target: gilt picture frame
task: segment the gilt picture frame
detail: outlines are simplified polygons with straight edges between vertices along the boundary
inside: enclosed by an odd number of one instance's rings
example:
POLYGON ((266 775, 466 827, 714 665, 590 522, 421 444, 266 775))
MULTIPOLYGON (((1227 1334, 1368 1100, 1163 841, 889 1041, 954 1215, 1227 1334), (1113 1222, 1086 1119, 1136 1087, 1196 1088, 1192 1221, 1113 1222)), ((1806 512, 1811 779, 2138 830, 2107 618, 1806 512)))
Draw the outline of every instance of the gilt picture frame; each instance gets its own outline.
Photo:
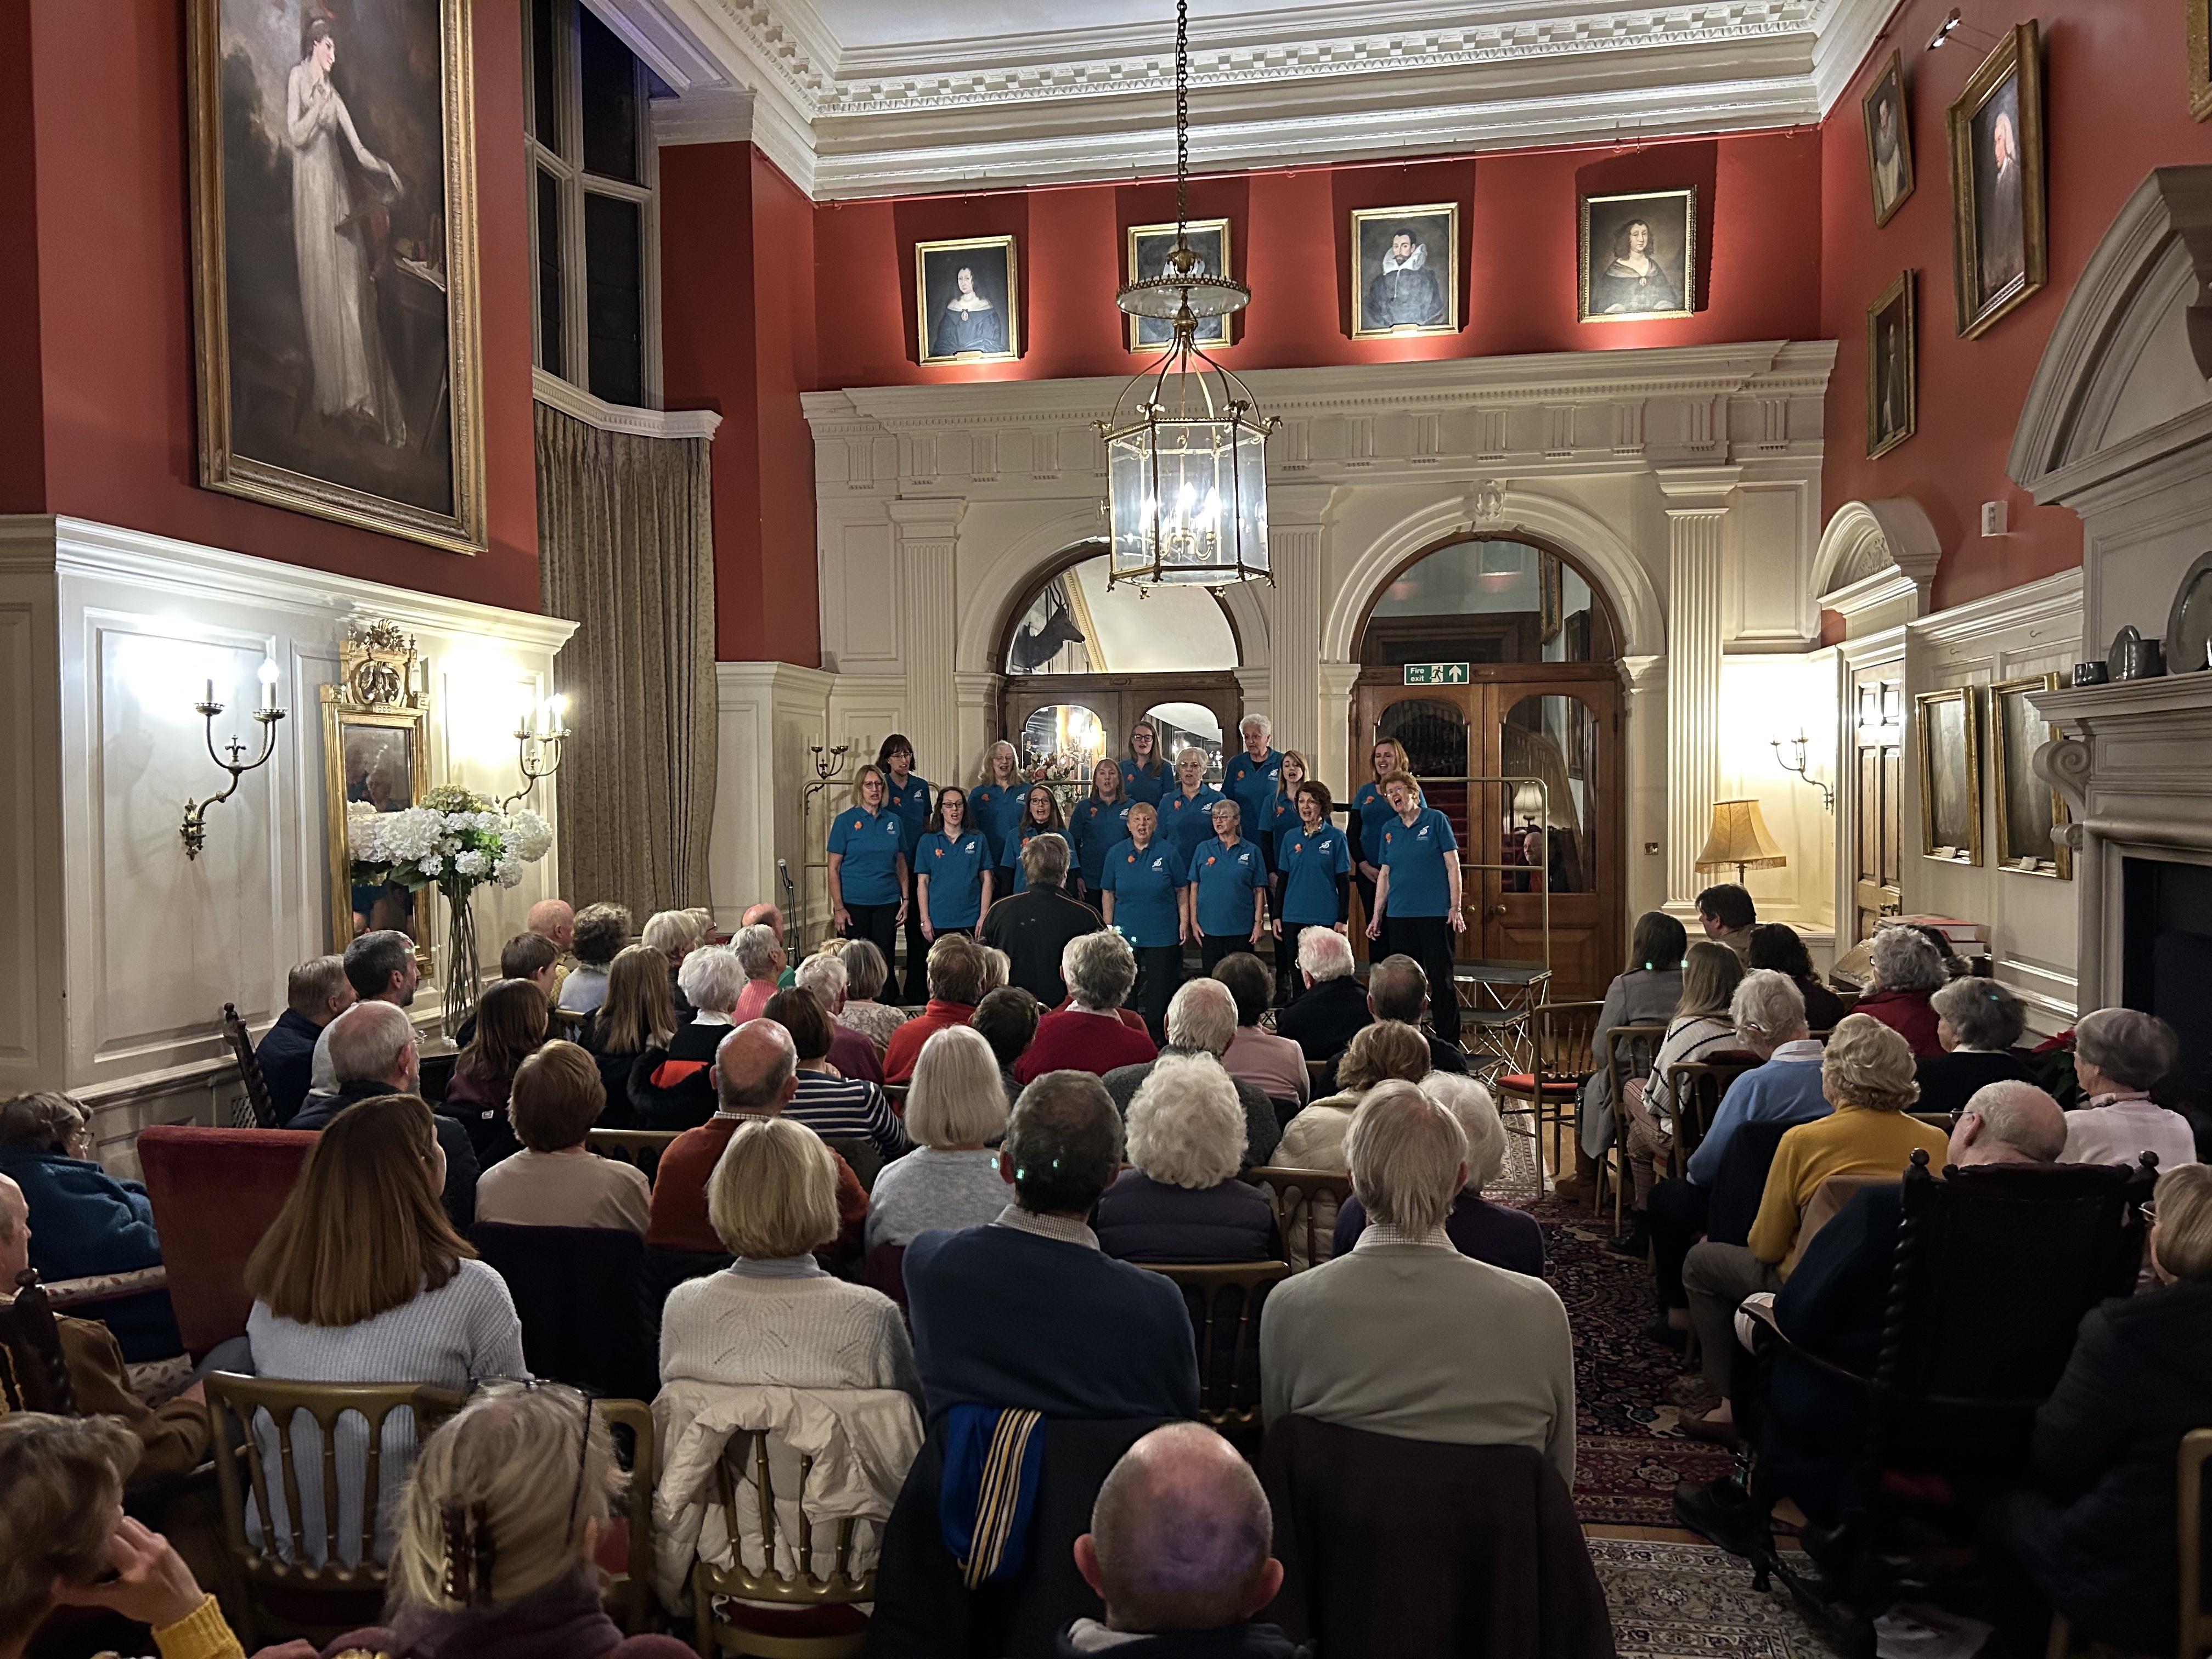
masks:
POLYGON ((1022 354, 1018 253, 1015 236, 1007 234, 915 243, 917 363, 922 366, 996 363, 1019 360, 1022 354))
POLYGON ((2208 0, 2186 0, 2185 33, 2191 118, 2201 123, 2212 118, 2212 16, 2208 0))
POLYGON ((1996 683, 1989 688, 1989 719, 1995 804, 1996 844, 1994 862, 2000 870, 2063 880, 2071 880, 2071 854, 2064 841, 2054 841, 2052 832, 2066 826, 2071 817, 2062 796, 2034 775, 2034 752, 2061 734, 2040 716, 2031 700, 2035 693, 2058 689, 2061 677, 2055 672, 1996 683))
POLYGON ((1894 50, 1862 99, 1863 125, 1866 147, 1870 194, 1875 227, 1884 227, 1914 191, 1916 179, 1911 134, 1910 106, 1901 52, 1894 50))
POLYGON ((1585 324, 1690 318, 1696 313, 1698 296, 1697 192, 1694 187, 1579 198, 1578 272, 1578 319, 1585 324))
POLYGON ((353 882, 349 818, 356 804, 376 811, 398 811, 422 803, 429 788, 430 696, 418 688, 415 641, 391 623, 370 620, 354 626, 340 647, 340 680, 321 686, 331 951, 340 953, 362 932, 387 927, 409 934, 425 972, 429 971, 433 932, 426 907, 429 893, 395 887, 356 887, 353 882))
POLYGON ((1365 339, 1455 334, 1462 329, 1460 302, 1460 204, 1450 202, 1352 210, 1350 216, 1352 339, 1365 339))
POLYGON ((188 0, 185 27, 199 476, 202 487, 463 554, 489 546, 475 191, 471 0, 397 0, 379 8, 272 8, 263 0, 188 0))
POLYGON ((1948 112, 1950 155, 1958 334, 1977 338, 2048 284, 2048 261, 2044 129, 2039 33, 2032 19, 2009 30, 1976 70, 1948 112))
POLYGON ((1868 307, 1866 349, 1867 455, 1869 459, 1886 454, 1912 437, 1917 430, 1917 360, 1916 273, 1906 270, 1868 307))
POLYGON ((1923 857, 1944 862, 1980 866, 1984 859, 1977 697, 1971 689, 1962 687, 1919 694, 1914 700, 1923 857))
MULTIPOLYGON (((1126 234, 1126 282, 1132 283, 1167 275, 1167 260, 1176 249, 1178 227, 1171 222, 1128 226, 1126 234)), ((1226 218, 1189 221, 1182 228, 1191 251, 1199 259, 1198 273, 1234 277, 1231 222, 1226 218)), ((1173 341, 1173 327, 1170 319, 1133 316, 1127 318, 1128 349, 1133 353, 1153 354, 1164 350, 1173 341)), ((1203 349, 1234 343, 1235 313, 1198 318, 1194 343, 1203 349)))

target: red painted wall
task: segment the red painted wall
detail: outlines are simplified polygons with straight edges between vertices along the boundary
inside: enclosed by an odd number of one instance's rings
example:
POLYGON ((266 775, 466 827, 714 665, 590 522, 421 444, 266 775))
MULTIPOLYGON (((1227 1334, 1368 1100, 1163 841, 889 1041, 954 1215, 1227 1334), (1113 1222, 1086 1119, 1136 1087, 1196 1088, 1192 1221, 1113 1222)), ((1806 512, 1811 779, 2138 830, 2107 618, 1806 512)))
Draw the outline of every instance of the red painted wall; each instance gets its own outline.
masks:
POLYGON ((1827 399, 1824 510, 1846 501, 1910 495, 1926 507, 1946 550, 1933 596, 1940 607, 2008 588, 2077 564, 2082 553, 2080 520, 2068 508, 2039 508, 2004 476, 2013 433, 2043 349, 2086 262, 2125 199, 2155 165, 2212 162, 2212 126, 2189 119, 2182 4, 2045 0, 2036 8, 2044 35, 2050 284, 1976 341, 1959 338, 1952 283, 1952 239, 1946 109, 1983 58, 1984 45, 2027 14, 2000 0, 1958 0, 1965 27, 1958 40, 1932 53, 1923 49, 1954 0, 1907 0, 1826 125, 1822 166, 1823 331, 1840 343, 1827 399), (1918 270, 1919 394, 1917 435, 1876 461, 1865 460, 1865 309, 1905 268, 1918 270), (1859 100, 1894 48, 1905 58, 1917 189, 1884 228, 1874 228, 1859 100), (2000 539, 1979 537, 1979 503, 2008 501, 2012 533, 2000 539))
POLYGON ((0 191, 0 511, 72 514, 336 573, 534 612, 539 608, 531 376, 531 308, 519 8, 498 3, 475 8, 477 155, 489 551, 471 558, 232 497, 198 487, 182 0, 106 0, 96 5, 0 0, 0 133, 8 159, 0 191))

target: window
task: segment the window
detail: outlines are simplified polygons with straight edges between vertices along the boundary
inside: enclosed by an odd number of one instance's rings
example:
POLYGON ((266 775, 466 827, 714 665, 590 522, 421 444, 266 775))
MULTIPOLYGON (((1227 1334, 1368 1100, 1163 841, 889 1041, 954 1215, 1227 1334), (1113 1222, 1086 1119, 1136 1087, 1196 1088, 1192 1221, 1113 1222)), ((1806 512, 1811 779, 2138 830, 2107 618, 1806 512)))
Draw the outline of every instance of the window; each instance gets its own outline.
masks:
POLYGON ((1435 661, 1495 664, 1607 661, 1616 654, 1613 630, 1605 606, 1577 569, 1548 550, 1509 539, 1480 538, 1458 542, 1438 550, 1402 571, 1375 603, 1362 642, 1361 662, 1372 667, 1435 661))
POLYGON ((1234 669, 1239 662, 1237 642, 1218 597, 1194 586, 1161 586, 1142 594, 1132 585, 1109 586, 1107 556, 1100 555, 1066 568, 1033 592, 1010 641, 1004 671, 1010 675, 1089 673, 1144 673, 1234 669))
POLYGON ((527 140, 533 174, 532 229, 535 264, 535 364, 611 403, 657 408, 660 400, 658 328, 656 160, 646 110, 653 82, 647 68, 580 0, 524 0, 530 60, 527 140))

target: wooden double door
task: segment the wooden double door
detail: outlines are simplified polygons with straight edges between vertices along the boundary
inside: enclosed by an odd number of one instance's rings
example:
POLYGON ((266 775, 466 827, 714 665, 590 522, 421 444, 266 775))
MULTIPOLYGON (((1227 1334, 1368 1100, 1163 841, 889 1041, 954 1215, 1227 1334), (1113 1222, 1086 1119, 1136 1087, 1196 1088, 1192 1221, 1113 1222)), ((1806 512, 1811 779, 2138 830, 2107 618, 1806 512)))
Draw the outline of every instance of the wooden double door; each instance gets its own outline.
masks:
POLYGON ((1554 1001, 1600 998, 1623 960, 1622 765, 1617 678, 1610 665, 1474 665, 1468 684, 1406 686, 1397 671, 1368 671, 1356 690, 1352 740, 1355 787, 1368 781, 1373 746, 1390 737, 1403 744, 1428 804, 1445 814, 1460 844, 1467 927, 1458 953, 1467 960, 1550 961, 1554 1001))

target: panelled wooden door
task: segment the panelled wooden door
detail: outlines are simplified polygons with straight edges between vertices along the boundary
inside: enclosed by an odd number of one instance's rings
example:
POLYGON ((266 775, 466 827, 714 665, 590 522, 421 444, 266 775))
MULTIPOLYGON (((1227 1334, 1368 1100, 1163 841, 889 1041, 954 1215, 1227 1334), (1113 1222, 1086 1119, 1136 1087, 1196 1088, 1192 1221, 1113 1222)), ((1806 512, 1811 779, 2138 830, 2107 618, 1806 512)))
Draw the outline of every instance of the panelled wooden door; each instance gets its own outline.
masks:
POLYGON ((1458 952, 1462 959, 1543 960, 1547 889, 1554 1000, 1600 997, 1621 963, 1622 915, 1621 779, 1618 683, 1610 668, 1582 664, 1474 666, 1468 685, 1417 687, 1363 678, 1356 695, 1352 752, 1359 758, 1361 775, 1340 792, 1344 799, 1367 780, 1365 761, 1380 738, 1395 737, 1405 747, 1429 803, 1449 817, 1462 848, 1463 898, 1468 925, 1458 952), (1540 781, 1514 785, 1468 781, 1504 776, 1540 781), (1468 868, 1469 864, 1506 865, 1504 869, 1468 868))
POLYGON ((1895 662, 1868 665, 1855 672, 1851 695, 1852 757, 1856 807, 1851 839, 1853 862, 1853 944, 1873 936, 1881 916, 1901 912, 1903 745, 1905 735, 1902 665, 1895 662))

